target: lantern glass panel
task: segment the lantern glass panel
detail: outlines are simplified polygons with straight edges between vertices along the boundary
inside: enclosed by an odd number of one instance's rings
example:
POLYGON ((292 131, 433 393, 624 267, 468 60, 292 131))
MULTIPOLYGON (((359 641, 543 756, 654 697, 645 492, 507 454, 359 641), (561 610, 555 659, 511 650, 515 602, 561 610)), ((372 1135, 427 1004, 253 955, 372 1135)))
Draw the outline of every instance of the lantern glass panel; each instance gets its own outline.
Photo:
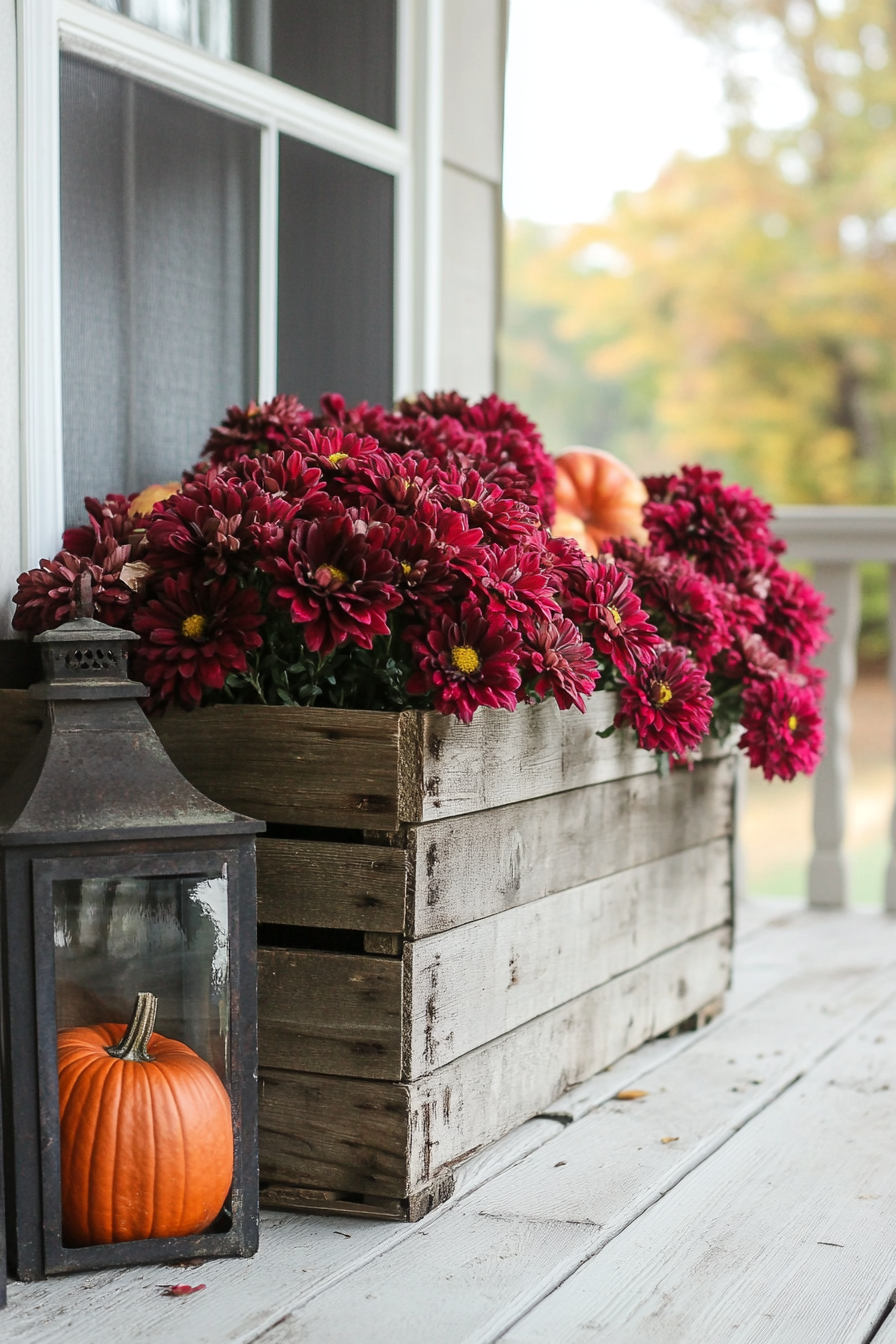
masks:
MULTIPOLYGON (((80 876, 70 867, 51 882, 57 1032, 103 1024, 114 1025, 116 1040, 123 1037, 139 994, 151 993, 158 1000, 154 1032, 184 1045, 210 1065, 226 1089, 230 1090, 230 1030, 231 1024, 228 865, 220 862, 199 872, 160 874, 120 871, 108 860, 100 864, 105 871, 80 876)), ((208 1231, 225 1234, 232 1226, 229 1196, 208 1231)), ((133 1062, 125 1068, 145 1067, 133 1062)))
POLYGON ((221 871, 187 876, 126 876, 74 878, 53 882, 57 1030, 103 1023, 128 1023, 137 993, 149 991, 158 999, 155 1032, 186 1044, 212 1066, 226 1086, 229 1075, 229 969, 227 875, 221 871))

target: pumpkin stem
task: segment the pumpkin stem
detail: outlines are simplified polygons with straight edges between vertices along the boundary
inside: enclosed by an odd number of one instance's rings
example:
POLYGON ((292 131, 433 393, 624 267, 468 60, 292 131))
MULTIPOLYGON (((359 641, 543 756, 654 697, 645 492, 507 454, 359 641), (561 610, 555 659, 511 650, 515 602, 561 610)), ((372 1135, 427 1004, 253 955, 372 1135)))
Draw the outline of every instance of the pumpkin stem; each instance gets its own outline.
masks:
POLYGON ((123 1060, 139 1062, 150 1062, 153 1058, 148 1052, 147 1047, 153 1032, 158 1001, 156 996, 148 992, 138 992, 132 1016, 124 1035, 117 1045, 106 1047, 106 1052, 112 1057, 123 1060))

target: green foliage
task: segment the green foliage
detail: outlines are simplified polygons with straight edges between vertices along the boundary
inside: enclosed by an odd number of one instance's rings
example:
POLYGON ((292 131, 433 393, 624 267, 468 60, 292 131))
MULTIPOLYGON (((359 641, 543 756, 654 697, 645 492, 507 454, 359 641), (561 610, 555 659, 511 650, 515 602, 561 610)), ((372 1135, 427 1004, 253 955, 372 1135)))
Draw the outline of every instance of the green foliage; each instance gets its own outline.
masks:
POLYGON ((255 703, 399 711, 417 703, 407 692, 405 684, 411 671, 410 648, 397 634, 375 638, 373 650, 367 651, 350 642, 337 647, 330 655, 323 657, 307 648, 299 626, 293 625, 285 613, 278 613, 269 620, 267 647, 249 656, 249 670, 244 674, 231 674, 220 698, 227 703, 255 703))

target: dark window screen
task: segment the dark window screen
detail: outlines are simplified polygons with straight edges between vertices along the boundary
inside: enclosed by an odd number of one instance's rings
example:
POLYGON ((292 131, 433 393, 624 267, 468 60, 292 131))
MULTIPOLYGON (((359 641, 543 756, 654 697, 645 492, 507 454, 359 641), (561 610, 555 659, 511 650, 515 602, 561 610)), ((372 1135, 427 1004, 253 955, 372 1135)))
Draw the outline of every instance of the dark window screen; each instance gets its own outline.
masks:
POLYGON ((270 73, 278 79, 369 118, 393 127, 396 122, 397 0, 271 0, 270 73))
POLYGON ((84 495, 131 490, 175 478, 197 459, 210 425, 219 421, 227 405, 257 396, 258 239, 260 131, 83 60, 61 56, 61 186, 63 414, 66 523, 82 520, 84 495))
POLYGON ((340 392, 352 403, 363 399, 390 404, 393 398, 393 177, 281 134, 280 161, 278 336, 279 340, 278 387, 313 406, 322 392, 340 392))

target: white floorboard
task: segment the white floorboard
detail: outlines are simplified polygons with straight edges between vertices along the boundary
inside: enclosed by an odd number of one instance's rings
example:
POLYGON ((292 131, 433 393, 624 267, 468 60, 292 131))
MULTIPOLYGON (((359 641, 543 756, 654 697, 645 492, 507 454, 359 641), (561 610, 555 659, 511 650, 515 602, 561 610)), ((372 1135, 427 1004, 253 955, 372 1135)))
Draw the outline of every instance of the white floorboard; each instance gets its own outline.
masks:
POLYGON ((616 1344, 729 1344, 864 1344, 890 1301, 896 1275, 896 1110, 896 1007, 892 1000, 820 1064, 577 1273, 505 1336, 509 1344, 566 1344, 603 1338, 616 1344))

